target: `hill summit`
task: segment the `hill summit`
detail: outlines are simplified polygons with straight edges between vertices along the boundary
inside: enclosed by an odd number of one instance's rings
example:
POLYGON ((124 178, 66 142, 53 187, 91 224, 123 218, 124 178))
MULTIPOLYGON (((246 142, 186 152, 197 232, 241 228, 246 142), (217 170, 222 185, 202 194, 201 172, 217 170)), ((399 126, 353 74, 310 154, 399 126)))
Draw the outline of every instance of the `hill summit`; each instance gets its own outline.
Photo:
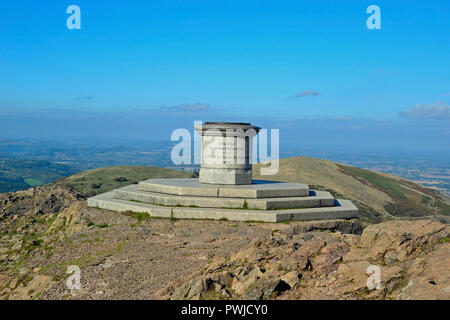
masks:
MULTIPOLYGON (((352 200, 359 206, 363 219, 276 223, 263 223, 199 220, 156 219, 139 212, 115 212, 87 207, 85 198, 150 178, 191 177, 190 173, 152 167, 112 167, 86 171, 47 185, 19 192, 0 194, 0 299, 147 299, 151 298, 178 299, 428 299, 449 298, 449 227, 444 224, 449 213, 447 200, 438 193, 397 177, 316 159, 298 157, 281 160, 279 173, 272 180, 304 182, 352 200), (379 265, 383 275, 382 290, 370 291, 365 287, 366 267, 371 264, 379 265), (72 292, 66 288, 67 266, 77 265, 82 273, 82 290, 72 292)), ((260 178, 257 164, 254 169, 255 178, 260 178)))

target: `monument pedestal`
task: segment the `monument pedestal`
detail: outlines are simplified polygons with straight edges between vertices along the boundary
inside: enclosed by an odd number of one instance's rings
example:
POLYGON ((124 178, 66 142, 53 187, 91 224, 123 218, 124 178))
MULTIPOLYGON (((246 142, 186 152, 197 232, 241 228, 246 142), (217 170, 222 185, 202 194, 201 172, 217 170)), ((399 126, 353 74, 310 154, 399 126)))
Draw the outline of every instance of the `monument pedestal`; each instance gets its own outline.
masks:
POLYGON ((218 184, 247 185, 252 183, 252 151, 253 139, 261 129, 248 123, 210 122, 195 127, 195 129, 200 135, 202 139, 202 148, 201 167, 199 175, 199 183, 218 184))
POLYGON ((199 174, 199 182, 204 183, 212 184, 216 184, 219 176, 222 184, 237 185, 246 185, 251 184, 252 178, 252 170, 240 169, 211 168, 201 168, 199 174))

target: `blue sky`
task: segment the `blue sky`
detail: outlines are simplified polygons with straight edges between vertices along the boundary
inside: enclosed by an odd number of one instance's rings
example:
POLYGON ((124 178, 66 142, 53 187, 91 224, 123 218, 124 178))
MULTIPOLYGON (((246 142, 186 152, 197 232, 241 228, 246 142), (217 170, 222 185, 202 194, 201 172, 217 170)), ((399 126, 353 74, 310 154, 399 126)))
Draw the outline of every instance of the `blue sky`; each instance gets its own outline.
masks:
MULTIPOLYGON (((146 117, 148 125, 159 129, 162 139, 176 125, 192 126, 191 120, 254 120, 281 127, 296 127, 305 121, 314 122, 315 128, 327 131, 327 118, 331 123, 343 121, 332 135, 354 131, 356 136, 377 138, 376 127, 382 135, 387 122, 391 128, 410 132, 398 145, 411 144, 411 148, 420 147, 414 137, 426 137, 436 149, 449 149, 450 127, 450 1, 349 1, 192 1, 132 1, 30 1, 18 0, 0 2, 0 119, 4 124, 0 130, 0 136, 39 136, 48 129, 37 125, 41 120, 44 127, 63 120, 65 130, 55 134, 99 134, 74 123, 74 114, 80 123, 89 118, 111 117, 133 119, 121 124, 124 129, 146 117), (66 9, 71 3, 81 7, 81 30, 68 30, 66 26, 66 9), (369 30, 366 26, 366 8, 373 3, 381 8, 381 30, 369 30)), ((104 127, 100 120, 99 130, 114 137, 118 130, 104 127)), ((355 143, 364 144, 363 140, 355 138, 355 143)))

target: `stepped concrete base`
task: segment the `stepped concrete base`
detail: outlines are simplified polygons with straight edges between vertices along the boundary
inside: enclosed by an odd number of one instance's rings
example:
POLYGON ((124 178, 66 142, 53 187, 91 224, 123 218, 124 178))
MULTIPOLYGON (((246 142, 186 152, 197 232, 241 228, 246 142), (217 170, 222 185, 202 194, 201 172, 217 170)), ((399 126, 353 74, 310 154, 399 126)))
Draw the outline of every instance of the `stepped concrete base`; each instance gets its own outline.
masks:
POLYGON ((111 191, 88 199, 88 206, 115 211, 119 211, 146 212, 152 217, 172 218, 181 219, 204 219, 241 221, 279 222, 289 220, 317 220, 353 218, 358 216, 358 210, 351 201, 347 200, 336 199, 333 207, 306 208, 298 209, 272 210, 256 210, 234 209, 204 208, 176 207, 167 207, 150 204, 118 199, 114 199, 114 192, 111 191))
POLYGON ((198 179, 194 178, 182 178, 180 179, 152 179, 140 182, 138 186, 140 191, 144 191, 169 194, 183 196, 197 196, 235 198, 255 198, 253 199, 263 198, 298 197, 309 196, 309 188, 307 184, 295 183, 286 183, 271 181, 253 180, 251 185, 219 185, 199 183, 198 179))
POLYGON ((144 191, 140 191, 138 185, 130 185, 113 191, 114 198, 124 200, 135 201, 158 205, 171 206, 175 206, 212 208, 257 209, 261 210, 280 209, 285 209, 307 207, 309 208, 314 207, 334 206, 334 199, 329 192, 309 190, 309 196, 299 197, 267 198, 261 198, 257 199, 251 198, 231 198, 211 197, 189 196, 181 196, 144 191))
POLYGON ((358 210, 350 200, 334 199, 329 192, 309 190, 308 185, 299 183, 287 183, 256 180, 250 185, 215 185, 198 183, 198 179, 150 179, 139 183, 114 190, 88 199, 88 206, 117 211, 130 211, 147 213, 152 217, 194 219, 211 219, 216 220, 277 222, 289 220, 316 220, 353 218, 358 216, 358 210))

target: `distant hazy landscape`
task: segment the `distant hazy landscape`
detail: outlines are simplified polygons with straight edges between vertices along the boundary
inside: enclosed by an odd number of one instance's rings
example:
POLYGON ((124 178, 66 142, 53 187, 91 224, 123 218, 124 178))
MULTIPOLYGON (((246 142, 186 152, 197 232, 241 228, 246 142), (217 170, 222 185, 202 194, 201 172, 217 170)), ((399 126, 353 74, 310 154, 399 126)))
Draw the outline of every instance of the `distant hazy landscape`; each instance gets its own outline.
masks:
MULTIPOLYGON (((199 167, 195 165, 186 165, 176 166, 172 164, 170 157, 171 148, 176 143, 168 141, 141 141, 131 140, 115 142, 102 140, 88 143, 82 140, 67 142, 40 140, 16 139, 0 139, 0 192, 10 192, 27 189, 34 186, 46 184, 81 171, 110 166, 153 166, 190 171, 195 171, 199 167)), ((390 173, 416 182, 424 186, 438 190, 445 194, 450 195, 450 159, 444 155, 395 153, 391 152, 372 152, 355 148, 342 151, 338 147, 328 146, 303 147, 287 146, 281 146, 280 157, 285 158, 299 155, 329 160, 340 163, 380 172, 390 173)))

